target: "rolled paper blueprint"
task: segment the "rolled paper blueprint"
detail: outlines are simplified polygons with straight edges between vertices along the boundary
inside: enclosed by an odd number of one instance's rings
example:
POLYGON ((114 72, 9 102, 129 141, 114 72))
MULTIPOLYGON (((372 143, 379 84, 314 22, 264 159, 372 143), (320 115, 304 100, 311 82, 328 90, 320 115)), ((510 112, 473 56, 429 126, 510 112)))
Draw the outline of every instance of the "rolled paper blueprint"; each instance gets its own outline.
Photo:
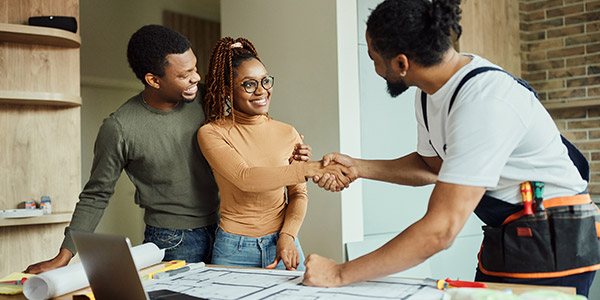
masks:
MULTIPOLYGON (((77 263, 42 273, 36 276, 31 277, 24 283, 23 292, 26 298, 30 300, 39 300, 48 299, 69 293, 90 286, 86 275, 82 263, 77 263)), ((164 257, 165 249, 159 249, 154 243, 146 243, 131 248, 131 253, 137 269, 142 269, 161 262, 164 257)))

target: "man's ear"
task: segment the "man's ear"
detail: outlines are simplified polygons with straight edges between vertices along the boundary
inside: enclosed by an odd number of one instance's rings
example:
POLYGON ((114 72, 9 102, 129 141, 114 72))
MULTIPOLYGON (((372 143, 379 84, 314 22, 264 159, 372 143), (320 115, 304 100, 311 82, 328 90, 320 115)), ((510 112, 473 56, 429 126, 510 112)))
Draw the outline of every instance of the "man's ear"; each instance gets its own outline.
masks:
POLYGON ((159 89, 160 87, 160 78, 157 76, 151 73, 147 73, 144 78, 147 84, 152 87, 156 89, 159 89))
POLYGON ((391 63, 392 71, 397 74, 401 76, 405 76, 409 68, 409 61, 405 54, 399 54, 391 59, 391 63))

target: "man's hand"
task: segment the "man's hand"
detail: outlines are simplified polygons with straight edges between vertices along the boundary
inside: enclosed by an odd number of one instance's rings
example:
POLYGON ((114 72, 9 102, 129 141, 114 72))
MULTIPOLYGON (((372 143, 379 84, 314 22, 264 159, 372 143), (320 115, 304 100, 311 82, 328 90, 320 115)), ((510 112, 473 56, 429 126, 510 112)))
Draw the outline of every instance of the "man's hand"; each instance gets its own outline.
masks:
POLYGON ((36 263, 28 266, 24 273, 37 274, 55 269, 61 267, 66 266, 72 258, 73 254, 69 250, 62 248, 59 252, 57 256, 52 259, 45 261, 36 263))
POLYGON ((311 254, 306 258, 305 263, 306 269, 302 283, 307 286, 336 287, 344 285, 342 281, 341 272, 341 266, 331 259, 325 258, 315 254, 311 254))
MULTIPOLYGON (((324 156, 322 161, 324 166, 328 166, 331 162, 335 162, 339 164, 343 165, 349 169, 349 173, 345 174, 351 182, 352 182, 359 177, 358 168, 355 160, 350 156, 338 153, 331 153, 324 156)), ((331 176, 331 174, 324 174, 324 177, 316 176, 313 177, 313 181, 320 187, 326 190, 334 192, 340 191, 345 188, 341 183, 337 182, 335 176, 331 176)))
POLYGON ((276 267, 280 260, 282 260, 287 270, 296 270, 297 266, 299 265, 300 259, 299 253, 294 243, 294 237, 286 233, 280 233, 279 239, 276 248, 276 256, 274 261, 270 265, 266 266, 266 269, 273 269, 276 267))
MULTIPOLYGON (((303 144, 297 143, 295 147, 293 152, 293 156, 294 160, 307 162, 308 160, 309 162, 312 157, 312 149, 309 145, 305 144, 303 144)), ((302 135, 300 135, 300 138, 302 139, 305 137, 302 135)))

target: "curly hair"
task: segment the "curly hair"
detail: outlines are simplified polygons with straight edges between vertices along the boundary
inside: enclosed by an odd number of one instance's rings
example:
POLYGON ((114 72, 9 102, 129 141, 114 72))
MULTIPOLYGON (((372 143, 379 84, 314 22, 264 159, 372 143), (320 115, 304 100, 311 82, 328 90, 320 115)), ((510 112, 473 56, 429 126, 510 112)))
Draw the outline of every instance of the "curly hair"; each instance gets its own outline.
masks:
POLYGON ((145 76, 148 72, 162 78, 165 73, 165 68, 168 64, 166 57, 170 54, 181 54, 191 49, 191 44, 187 38, 181 34, 164 26, 158 25, 146 25, 137 30, 131 37, 128 44, 127 52, 127 56, 129 64, 136 76, 142 83, 146 85, 145 76))
POLYGON ((253 59, 260 60, 254 46, 249 40, 242 38, 234 39, 230 37, 224 37, 217 42, 212 51, 209 63, 208 73, 205 77, 205 82, 206 92, 203 99, 206 118, 204 123, 208 123, 214 121, 222 119, 232 113, 231 109, 233 96, 233 79, 235 75, 236 68, 240 66, 242 62, 253 59))
POLYGON ((367 23, 367 30, 373 49, 387 59, 402 53, 415 62, 425 67, 434 65, 440 62, 444 53, 451 47, 450 35, 453 30, 459 38, 463 30, 459 24, 461 11, 460 6, 460 0, 386 0, 375 8, 369 17, 367 23))

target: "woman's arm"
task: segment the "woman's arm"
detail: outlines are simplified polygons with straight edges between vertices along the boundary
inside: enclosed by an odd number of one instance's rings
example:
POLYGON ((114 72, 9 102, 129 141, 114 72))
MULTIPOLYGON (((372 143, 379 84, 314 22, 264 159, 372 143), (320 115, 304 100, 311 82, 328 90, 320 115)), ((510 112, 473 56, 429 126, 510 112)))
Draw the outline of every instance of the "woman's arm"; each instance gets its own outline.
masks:
POLYGON ((265 268, 275 268, 281 259, 288 270, 295 270, 300 262, 300 254, 294 243, 307 211, 308 198, 307 196, 306 183, 302 183, 287 187, 288 195, 288 203, 282 228, 280 231, 276 252, 276 257, 272 264, 265 268))
POLYGON ((336 174, 340 181, 348 183, 348 179, 342 173, 346 168, 340 165, 331 165, 324 168, 320 162, 308 162, 276 167, 250 167, 235 149, 227 143, 223 136, 209 124, 200 128, 197 135, 200 148, 203 154, 213 169, 228 180, 233 183, 241 190, 247 192, 257 192, 266 191, 305 182, 307 177, 321 176, 325 173, 331 173, 336 174))

